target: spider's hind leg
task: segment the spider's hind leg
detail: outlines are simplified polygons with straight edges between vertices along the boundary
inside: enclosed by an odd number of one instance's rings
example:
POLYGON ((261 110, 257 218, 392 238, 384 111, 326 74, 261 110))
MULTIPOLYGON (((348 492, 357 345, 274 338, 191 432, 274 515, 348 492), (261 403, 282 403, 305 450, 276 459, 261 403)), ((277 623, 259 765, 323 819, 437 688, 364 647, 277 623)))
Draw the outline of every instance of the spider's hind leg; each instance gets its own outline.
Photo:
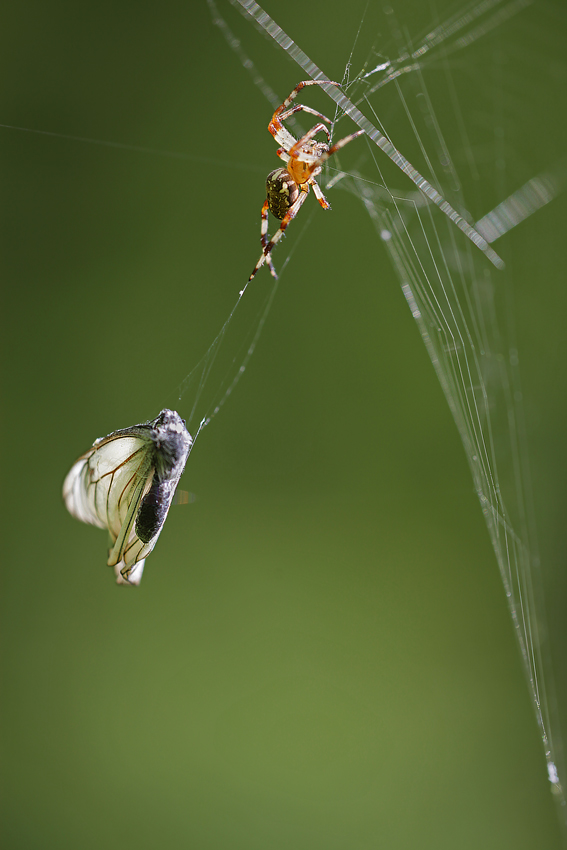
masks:
POLYGON ((277 280, 277 275, 270 254, 267 250, 269 243, 268 235, 269 217, 269 201, 267 198, 262 207, 261 216, 261 237, 262 253, 248 280, 250 282, 254 277, 264 263, 266 262, 273 277, 277 280))
POLYGON ((263 205, 261 215, 261 237, 262 253, 273 277, 277 279, 277 275, 270 254, 266 254, 266 250, 269 242, 268 236, 269 216, 269 202, 267 198, 263 205))
MULTIPOLYGON (((262 227, 262 244, 264 248, 263 252, 249 278, 249 282, 253 279, 258 271, 266 261, 274 277, 277 277, 271 258, 271 252, 275 246, 283 236, 287 227, 296 215, 307 197, 309 190, 309 184, 305 183, 301 187, 299 195, 294 203, 282 220, 279 228, 268 243, 264 246, 264 238, 267 238, 267 212, 264 225, 264 216, 263 214, 262 227)), ((267 203, 266 201, 261 211, 264 213, 264 208, 267 203)))
POLYGON ((294 203, 282 220, 280 226, 266 247, 265 252, 266 259, 269 257, 272 251, 275 246, 283 236, 288 225, 294 219, 302 205, 306 199, 309 191, 309 184, 306 183, 301 186, 299 195, 294 203))

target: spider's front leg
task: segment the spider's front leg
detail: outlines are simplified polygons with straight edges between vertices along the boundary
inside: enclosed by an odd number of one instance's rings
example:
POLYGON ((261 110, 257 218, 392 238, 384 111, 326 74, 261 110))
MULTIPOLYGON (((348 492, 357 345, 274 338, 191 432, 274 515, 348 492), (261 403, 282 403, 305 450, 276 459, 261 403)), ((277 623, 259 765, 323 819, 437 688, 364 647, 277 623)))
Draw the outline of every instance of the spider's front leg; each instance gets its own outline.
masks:
MULTIPOLYGON (((300 82, 273 114, 272 121, 283 118, 282 114, 289 108, 292 102, 300 91, 307 86, 328 84, 329 85, 340 86, 340 83, 334 81, 324 80, 309 80, 300 82)), ((293 111, 298 111, 301 109, 316 114, 312 109, 301 105, 293 111)))
POLYGON ((319 165, 321 165, 335 153, 353 140, 362 135, 365 131, 361 129, 341 139, 330 147, 327 151, 322 154, 319 159, 319 165))
POLYGON ((300 111, 305 111, 318 117, 327 123, 331 123, 327 117, 313 109, 304 105, 300 104, 290 108, 292 102, 300 91, 307 86, 327 84, 331 85, 340 86, 338 82, 323 80, 311 80, 300 82, 274 113, 268 127, 269 131, 278 143, 288 149, 294 144, 295 140, 289 131, 284 127, 282 122, 293 114, 300 111))
MULTIPOLYGON (((326 123, 331 124, 331 120, 321 113, 311 108, 301 104, 298 104, 279 115, 279 121, 282 122, 290 117, 297 112, 304 111, 317 117, 326 123)), ((330 135, 328 130, 325 129, 328 135, 330 135)))

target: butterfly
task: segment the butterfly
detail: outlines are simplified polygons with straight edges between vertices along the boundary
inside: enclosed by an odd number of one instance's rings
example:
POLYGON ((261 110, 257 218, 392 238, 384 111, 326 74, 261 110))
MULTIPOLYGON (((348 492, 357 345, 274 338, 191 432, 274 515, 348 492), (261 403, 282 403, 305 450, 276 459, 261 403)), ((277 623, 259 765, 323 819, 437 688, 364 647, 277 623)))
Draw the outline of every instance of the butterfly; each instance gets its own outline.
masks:
POLYGON ((184 422, 175 410, 163 409, 156 419, 139 425, 115 431, 95 441, 92 447, 76 461, 64 481, 63 496, 68 511, 79 520, 108 530, 110 537, 108 565, 114 567, 117 584, 138 585, 142 576, 145 559, 153 550, 168 514, 179 480, 187 461, 193 442, 184 422))

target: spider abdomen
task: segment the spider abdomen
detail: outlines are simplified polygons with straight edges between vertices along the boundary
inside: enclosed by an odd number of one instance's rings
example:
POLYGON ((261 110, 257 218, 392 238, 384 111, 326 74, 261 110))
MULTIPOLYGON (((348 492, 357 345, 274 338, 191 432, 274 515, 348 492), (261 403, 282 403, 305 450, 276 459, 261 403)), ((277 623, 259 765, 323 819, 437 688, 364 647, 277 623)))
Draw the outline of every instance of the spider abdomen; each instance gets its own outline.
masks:
POLYGON ((283 219, 291 207, 297 199, 300 191, 297 184, 289 172, 284 168, 278 168, 269 174, 266 181, 266 190, 268 203, 270 212, 279 220, 283 219))

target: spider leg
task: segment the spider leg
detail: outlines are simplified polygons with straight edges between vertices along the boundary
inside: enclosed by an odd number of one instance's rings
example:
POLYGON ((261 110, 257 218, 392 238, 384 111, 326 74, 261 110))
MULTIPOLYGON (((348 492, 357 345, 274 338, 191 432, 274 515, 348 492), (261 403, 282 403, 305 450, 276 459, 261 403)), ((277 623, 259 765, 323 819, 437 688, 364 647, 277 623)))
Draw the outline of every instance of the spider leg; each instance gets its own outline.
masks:
MULTIPOLYGON (((277 127, 271 123, 268 128, 270 132, 278 143, 282 145, 282 149, 288 151, 298 143, 294 136, 281 123, 277 127)), ((287 117, 293 113, 302 109, 310 112, 330 123, 328 119, 319 113, 309 109, 300 105, 289 111, 282 116, 282 119, 287 117)), ((324 131, 330 144, 330 133, 327 127, 323 123, 316 124, 316 133, 324 131)), ((314 136, 305 136, 300 139, 300 142, 303 142, 314 136)))
MULTIPOLYGON (((261 215, 261 243, 264 257, 268 243, 268 229, 269 207, 269 202, 267 198, 263 205, 261 215)), ((277 275, 270 256, 268 254, 266 261, 273 277, 277 279, 277 275)))
MULTIPOLYGON (((309 190, 309 184, 305 183, 301 188, 300 194, 296 201, 282 220, 279 228, 270 241, 264 248, 264 250, 253 271, 249 278, 249 283, 266 261, 272 271, 273 265, 271 261, 271 253, 273 249, 282 237, 287 227, 296 215, 307 197, 309 190)), ((275 276, 275 270, 271 273, 275 276)))
POLYGON ((364 130, 360 130, 347 136, 337 142, 331 146, 327 152, 321 155, 319 159, 319 164, 323 163, 331 156, 350 142, 364 133, 364 130))
MULTIPOLYGON (((280 121, 284 121, 292 115, 300 111, 304 111, 309 113, 315 116, 329 124, 331 123, 330 119, 329 119, 321 113, 311 108, 301 104, 299 104, 289 109, 278 117, 280 121)), ((325 130, 330 140, 330 134, 327 128, 325 126, 325 130)))
MULTIPOLYGON (((324 131, 329 135, 328 129, 321 122, 309 130, 305 135, 295 142, 293 146, 288 150, 289 156, 292 159, 296 158, 302 146, 307 142, 314 138, 317 133, 324 131)), ((313 162, 317 161, 318 157, 312 157, 313 162)))
POLYGON ((272 251, 275 246, 280 240, 284 234, 286 229, 290 222, 294 219, 307 197, 309 190, 309 184, 307 183, 300 187, 300 194, 294 204, 286 214, 282 220, 280 226, 266 247, 265 254, 267 257, 272 251))
MULTIPOLYGON (((332 85, 339 85, 339 83, 331 81, 313 80, 300 82, 274 113, 268 127, 269 132, 273 135, 276 141, 283 147, 288 150, 295 144, 295 140, 291 133, 283 126, 282 122, 286 116, 286 112, 297 95, 304 87, 314 85, 321 85, 325 83, 332 85)), ((312 109, 302 106, 301 109, 313 113, 312 109)), ((324 116, 320 115, 324 120, 329 121, 324 116)), ((289 111, 288 115, 293 113, 289 111)))
POLYGON ((271 123, 268 128, 270 133, 272 134, 276 142, 280 145, 283 150, 290 150, 295 145, 296 141, 295 137, 282 125, 274 126, 271 123))
POLYGON ((288 108, 299 92, 305 87, 313 85, 321 85, 326 84, 339 86, 341 83, 324 80, 307 80, 299 83, 276 111, 273 116, 279 115, 288 108))
MULTIPOLYGON (((321 172, 321 166, 337 151, 364 132, 360 130, 340 140, 318 156, 307 153, 303 146, 320 130, 322 125, 316 125, 289 150, 289 159, 288 170, 299 184, 309 181, 321 172)), ((317 199, 324 209, 328 209, 329 205, 321 191, 321 196, 317 195, 317 199)))
POLYGON ((312 187, 316 198, 323 209, 327 210, 331 209, 331 206, 324 195, 316 180, 312 177, 309 181, 309 183, 312 187))

